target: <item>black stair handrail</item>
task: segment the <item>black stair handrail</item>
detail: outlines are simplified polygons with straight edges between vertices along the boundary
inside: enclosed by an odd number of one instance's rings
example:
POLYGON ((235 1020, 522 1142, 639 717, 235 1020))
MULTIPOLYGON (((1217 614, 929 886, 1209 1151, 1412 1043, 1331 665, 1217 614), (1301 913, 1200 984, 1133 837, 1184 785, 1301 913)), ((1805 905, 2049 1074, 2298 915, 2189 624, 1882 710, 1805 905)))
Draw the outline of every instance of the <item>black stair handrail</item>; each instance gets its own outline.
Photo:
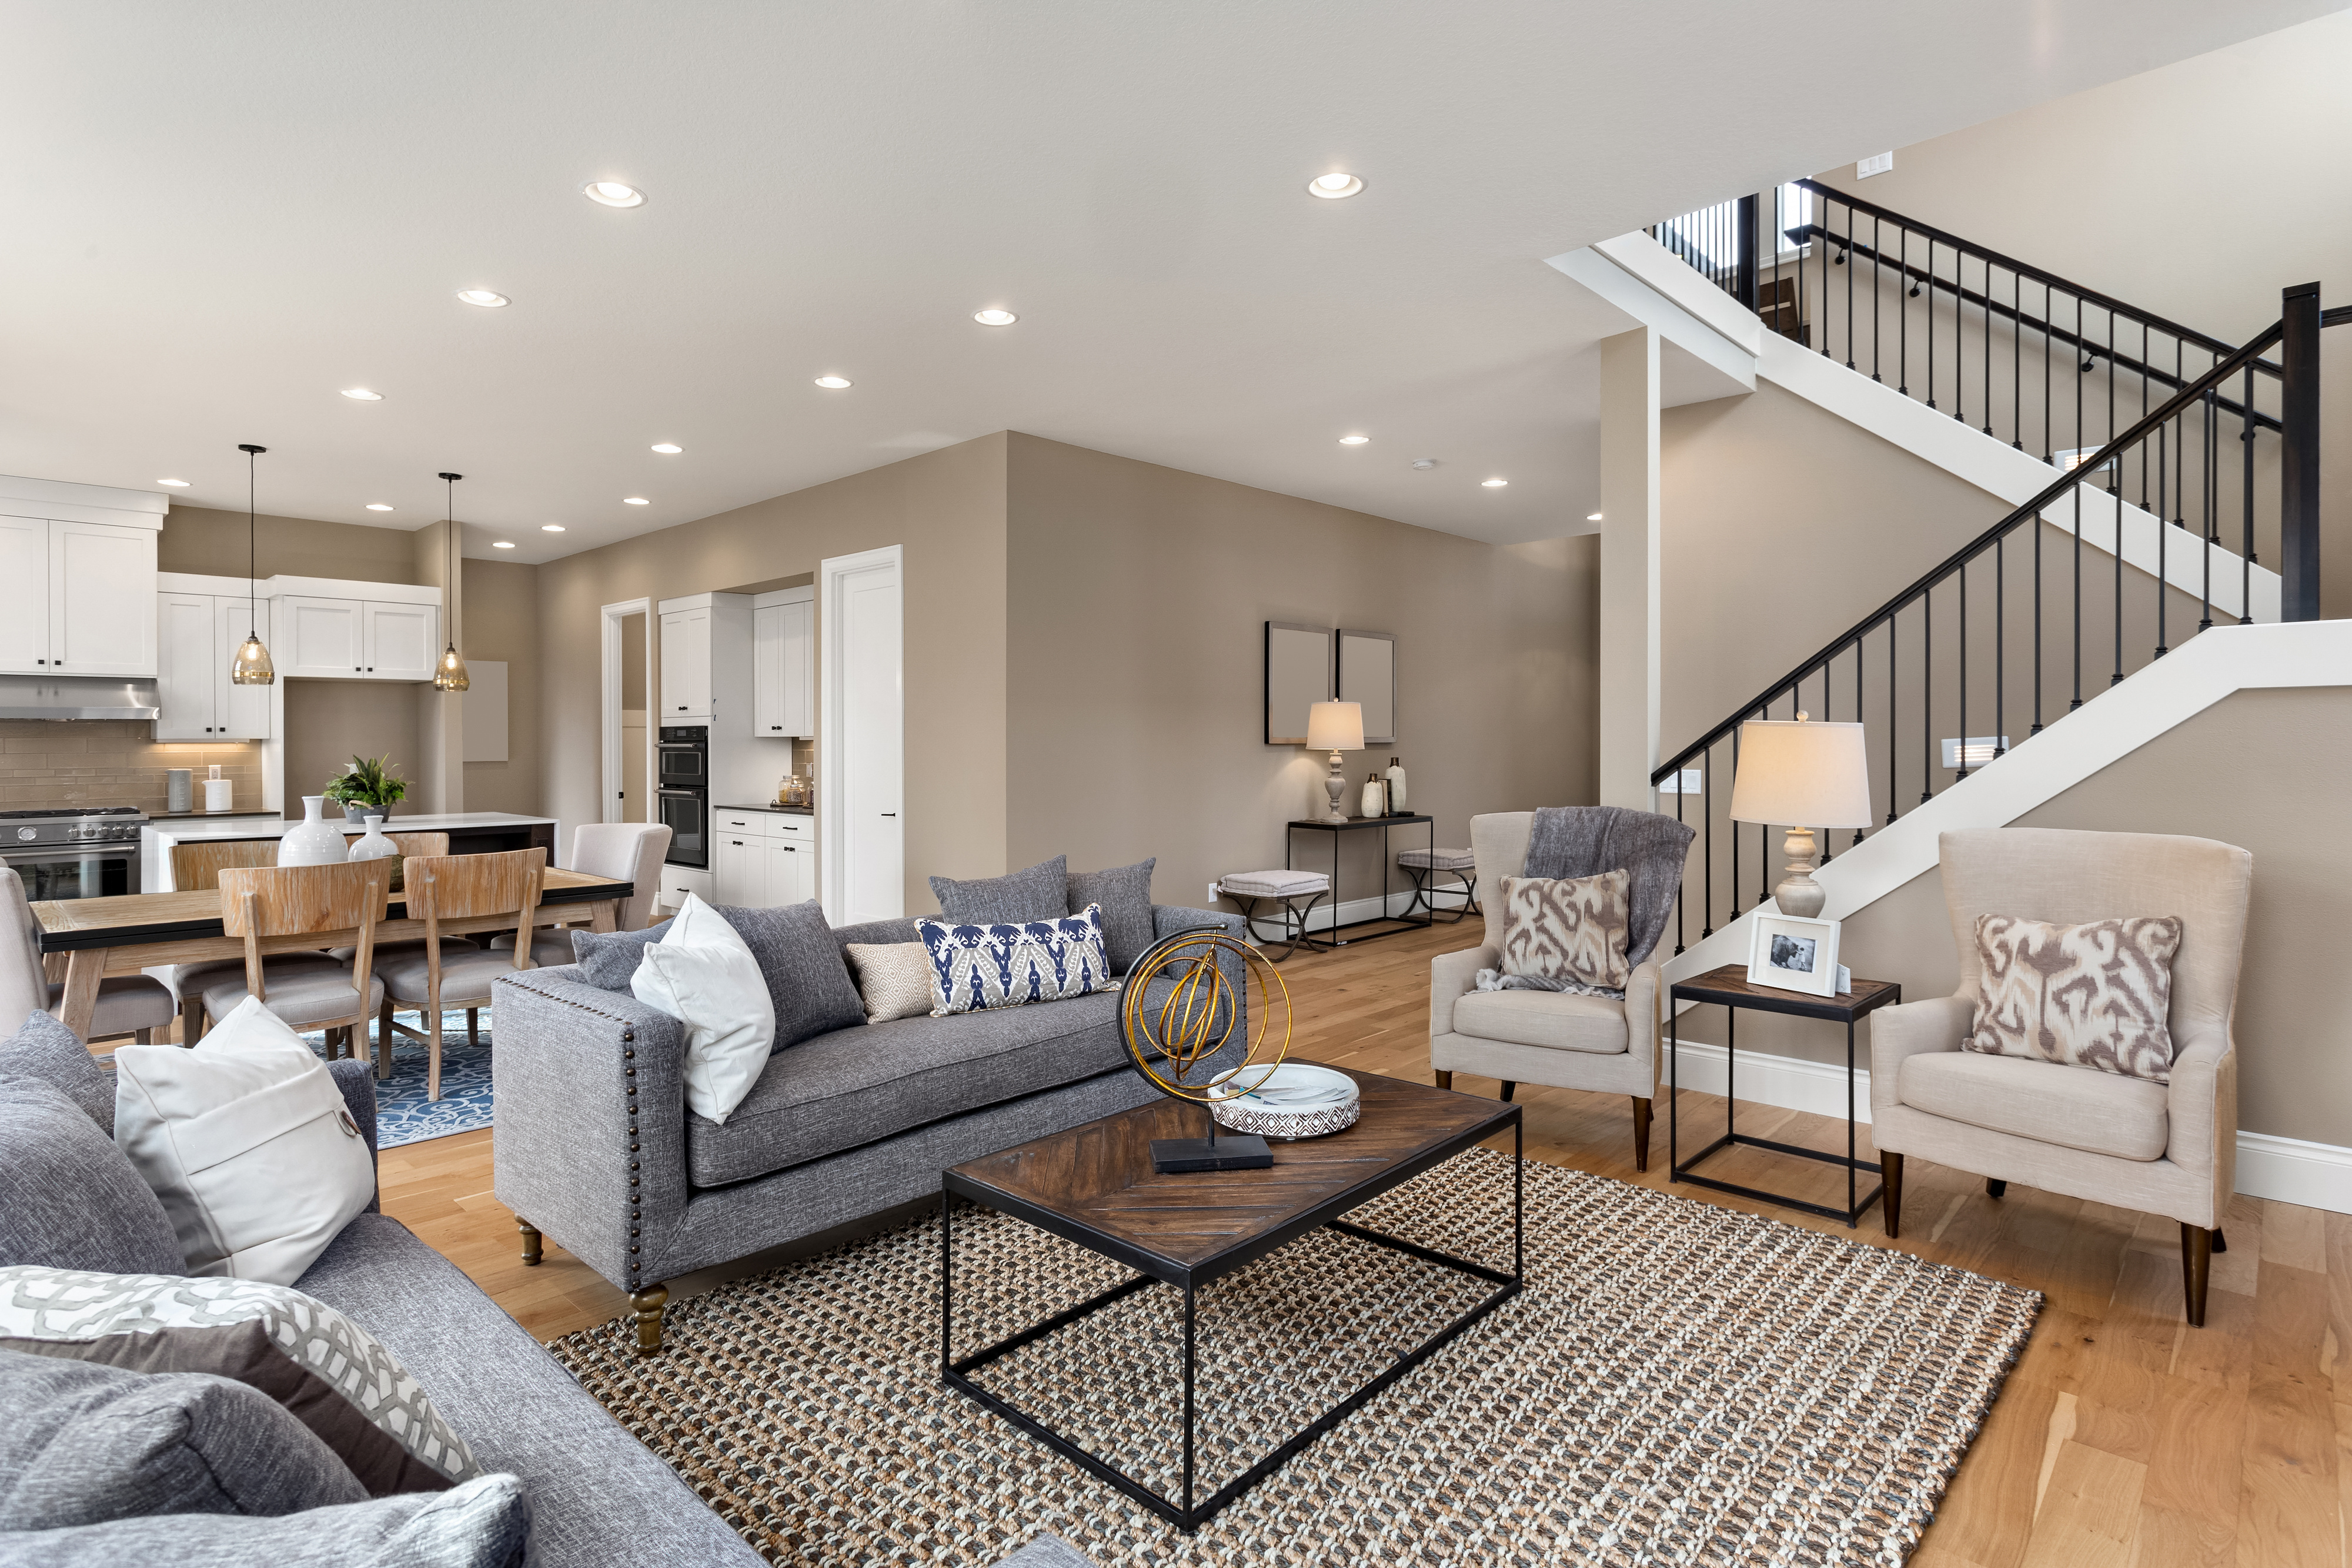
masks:
MULTIPOLYGON (((2231 376, 2260 367, 2260 353, 2282 342, 2286 324, 2282 319, 2234 350, 2167 402, 2147 414, 2044 488, 1745 704, 1713 728, 1652 771, 1652 785, 1661 784, 1730 734, 1747 718, 1763 709, 1902 611, 1927 596, 1933 589, 2012 531, 2040 517, 2055 501, 2089 482, 2125 450, 2190 408, 2231 376)), ((2323 312, 2322 323, 2351 319, 2352 312, 2323 312)))

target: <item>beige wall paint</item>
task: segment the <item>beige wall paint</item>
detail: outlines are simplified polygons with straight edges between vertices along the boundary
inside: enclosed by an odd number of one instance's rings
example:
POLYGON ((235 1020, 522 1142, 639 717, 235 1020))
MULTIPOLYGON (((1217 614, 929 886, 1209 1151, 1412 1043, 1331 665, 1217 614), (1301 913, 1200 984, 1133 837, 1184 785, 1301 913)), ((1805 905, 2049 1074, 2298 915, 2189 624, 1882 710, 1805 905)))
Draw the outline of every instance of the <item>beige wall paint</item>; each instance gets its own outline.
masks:
POLYGON ((0 810, 132 805, 152 814, 167 809, 167 769, 189 767, 194 774, 193 805, 202 808, 202 782, 210 765, 219 764, 234 784, 237 809, 261 808, 259 746, 248 743, 170 743, 152 740, 152 720, 0 720, 0 810))
POLYGON ((910 913, 934 908, 926 875, 985 876, 1005 869, 1005 437, 999 434, 547 564, 539 569, 543 795, 548 812, 569 823, 596 820, 600 800, 601 605, 645 596, 659 599, 740 587, 815 571, 821 559, 895 543, 904 548, 907 906, 910 913))
MULTIPOLYGON (((415 536, 405 529, 362 526, 261 514, 256 520, 256 569, 257 576, 289 575, 409 584, 433 580, 416 575, 415 536)), ((159 569, 163 571, 241 577, 248 575, 248 520, 244 514, 173 504, 167 512, 158 545, 159 569)))
MULTIPOLYGON (((1267 491, 1016 434, 1008 437, 1007 856, 1015 867, 1065 852, 1075 869, 1096 869, 1157 856, 1155 898, 1196 906, 1217 874, 1285 863, 1284 821, 1307 814, 1327 768, 1323 756, 1264 745, 1262 623, 1269 619, 1391 632, 1399 636, 1398 744, 1347 755, 1351 813, 1366 772, 1401 756, 1411 778, 1412 807, 1436 816, 1439 844, 1465 845, 1472 813, 1593 801, 1596 789, 1597 541, 1590 537, 1504 549, 1267 491)), ((1341 896, 1370 897, 1378 884, 1377 833, 1349 834, 1341 896)), ((1327 864, 1328 838, 1298 834, 1301 863, 1327 864)), ((1398 831, 1398 850, 1425 841, 1417 829, 1398 831)))
MULTIPOLYGON (((2022 816, 2018 825, 2099 831, 2176 833, 2220 840, 2249 849, 2254 861, 2252 904, 2235 1029, 2240 1052, 2241 1126, 2246 1131, 2352 1146, 2352 1009, 2342 996, 2342 933, 2352 925, 2352 828, 2343 813, 2341 780, 2352 767, 2352 687, 2240 692, 2022 816)), ((1908 1000, 1950 994, 1959 974, 1938 873, 1930 872, 1843 923, 1841 958, 1858 975, 1899 981, 1908 1000)), ((1739 1023, 1742 1047, 1825 1061, 1842 1060, 1841 1036, 1827 1027, 1749 1013, 1739 1023)), ((1720 1009, 1700 1008, 1684 1016, 1685 1039, 1720 1040, 1720 1009)))
MULTIPOLYGON (((394 813, 423 814, 436 810, 422 794, 416 685, 404 682, 285 679, 286 787, 285 816, 294 820, 303 816, 301 796, 320 794, 328 780, 346 771, 354 754, 373 758, 389 755, 393 769, 409 784, 408 793, 394 813)), ((331 816, 341 812, 331 800, 326 809, 331 816)))
POLYGON ((508 761, 465 763, 465 805, 468 810, 541 814, 541 745, 537 567, 527 563, 469 559, 464 562, 467 658, 503 661, 509 664, 508 761))

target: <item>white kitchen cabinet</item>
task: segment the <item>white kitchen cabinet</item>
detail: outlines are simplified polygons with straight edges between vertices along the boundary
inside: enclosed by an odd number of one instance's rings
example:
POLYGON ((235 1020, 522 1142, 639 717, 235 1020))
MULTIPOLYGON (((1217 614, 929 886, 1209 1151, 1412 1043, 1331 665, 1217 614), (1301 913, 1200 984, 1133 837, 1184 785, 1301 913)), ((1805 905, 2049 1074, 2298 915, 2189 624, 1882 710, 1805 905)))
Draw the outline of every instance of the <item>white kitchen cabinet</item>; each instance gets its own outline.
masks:
POLYGON ((437 607, 420 604, 367 601, 363 602, 363 664, 367 676, 376 680, 425 681, 432 678, 438 649, 437 607))
POLYGON ((215 684, 213 709, 214 737, 236 740, 267 739, 271 736, 272 686, 236 685, 229 679, 236 654, 248 635, 257 633, 267 646, 271 643, 270 603, 242 597, 216 597, 215 601, 215 655, 211 668, 215 684))
POLYGON ((758 595, 753 601, 753 735, 762 738, 810 737, 814 735, 814 589, 801 588, 758 595))
POLYGON ((277 600, 283 629, 283 648, 272 645, 273 662, 280 677, 321 678, 365 678, 365 602, 356 600, 288 595, 277 600))
POLYGON ((46 674, 49 653, 49 602, 47 591, 48 521, 0 516, 0 584, 9 605, 9 612, 0 616, 0 672, 46 674))
POLYGON ((152 604, 157 591, 157 534, 153 529, 104 523, 0 517, 0 584, 5 584, 12 612, 0 618, 0 671, 68 675, 153 677, 158 674, 155 619, 144 613, 125 614, 126 607, 152 604))
POLYGON ((257 632, 268 643, 267 603, 257 617, 252 600, 169 591, 157 594, 158 709, 153 736, 157 741, 252 740, 269 737, 269 687, 234 685, 229 676, 237 652, 249 633, 257 632))
POLYGON ((811 818, 792 813, 720 810, 713 813, 715 897, 719 904, 746 907, 769 907, 803 902, 816 895, 814 841, 811 818))
POLYGON ((716 836, 713 858, 717 902, 724 906, 760 907, 767 904, 767 840, 752 834, 722 831, 716 836))
POLYGON ((712 653, 712 612, 707 606, 661 614, 660 679, 660 723, 667 725, 697 718, 709 720, 713 715, 712 653))
POLYGON ((815 896, 813 871, 814 847, 810 844, 781 839, 766 840, 767 872, 766 901, 769 905, 781 906, 801 903, 815 896))

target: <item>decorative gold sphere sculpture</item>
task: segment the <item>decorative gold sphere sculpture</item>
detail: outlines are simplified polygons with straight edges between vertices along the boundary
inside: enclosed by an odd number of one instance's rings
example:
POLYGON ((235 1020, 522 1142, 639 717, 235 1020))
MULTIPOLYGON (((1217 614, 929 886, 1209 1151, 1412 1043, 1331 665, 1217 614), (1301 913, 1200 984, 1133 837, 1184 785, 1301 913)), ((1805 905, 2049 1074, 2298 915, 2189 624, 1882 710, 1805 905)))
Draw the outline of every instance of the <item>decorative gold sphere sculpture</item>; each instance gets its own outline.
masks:
POLYGON ((1252 946, 1223 932, 1204 929, 1175 934, 1155 943, 1133 965, 1123 984, 1120 1016, 1121 1036, 1139 1071, 1170 1096, 1202 1104, 1260 1088, 1287 1053, 1293 1019, 1286 987, 1272 963, 1252 946), (1207 1064, 1230 1040, 1237 1023, 1244 1029, 1249 1049, 1241 1062, 1212 1071, 1207 1064), (1146 997, 1156 978, 1173 981, 1156 1006, 1146 997), (1255 1068, 1258 1075, 1244 1087, 1225 1088, 1229 1082, 1255 1068), (1243 978, 1236 984, 1223 959, 1237 960, 1243 978), (1276 1040, 1272 1056, 1260 1063, 1268 1040, 1276 1040), (1274 1033, 1278 1010, 1280 1034, 1274 1033))

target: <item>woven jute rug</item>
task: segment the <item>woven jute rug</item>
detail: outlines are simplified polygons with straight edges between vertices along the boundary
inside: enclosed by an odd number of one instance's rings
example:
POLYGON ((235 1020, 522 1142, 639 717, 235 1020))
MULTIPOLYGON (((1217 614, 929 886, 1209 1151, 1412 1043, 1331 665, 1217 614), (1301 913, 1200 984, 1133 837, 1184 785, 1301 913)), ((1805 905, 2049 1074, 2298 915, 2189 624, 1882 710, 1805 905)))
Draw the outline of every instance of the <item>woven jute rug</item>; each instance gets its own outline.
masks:
MULTIPOLYGON (((1190 1537, 940 1382, 938 1222, 924 1219, 672 1307, 666 1354, 639 1361, 626 1319, 572 1334, 550 1346, 587 1388, 774 1563, 992 1564, 1048 1531, 1106 1564, 1899 1564, 1917 1538, 2032 1330, 2041 1296, 1950 1266, 1533 1161, 1526 1167, 1527 1288, 1190 1537)), ((1201 1496, 1213 1491, 1490 1290, 1481 1281, 1327 1230, 1266 1258, 1201 1293, 1201 1496)), ((982 1369, 982 1385, 1168 1495, 1179 1485, 1181 1297, 1155 1285, 982 1369)), ((959 1208, 954 1228, 958 1354, 989 1344, 1129 1277, 1123 1268, 992 1212, 959 1208)), ((1511 1161, 1480 1148, 1355 1211, 1360 1224, 1506 1268, 1510 1259, 1511 1161)))

